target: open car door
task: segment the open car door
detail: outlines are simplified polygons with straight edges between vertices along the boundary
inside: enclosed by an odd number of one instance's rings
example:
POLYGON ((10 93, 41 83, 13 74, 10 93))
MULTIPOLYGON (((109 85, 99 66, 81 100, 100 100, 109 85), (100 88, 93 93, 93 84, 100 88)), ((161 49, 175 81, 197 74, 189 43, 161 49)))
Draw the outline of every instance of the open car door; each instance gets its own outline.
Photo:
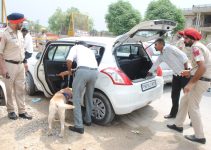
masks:
POLYGON ((153 39, 154 40, 163 35, 168 31, 171 31, 175 26, 176 28, 176 23, 173 22, 168 20, 152 20, 150 21, 142 22, 137 25, 134 27, 128 32, 121 36, 117 37, 116 41, 113 47, 113 51, 118 65, 121 69, 130 79, 134 81, 137 80, 144 80, 147 76, 148 72, 152 65, 152 62, 144 47, 142 42, 148 41, 153 39))
MULTIPOLYGON (((64 81, 61 77, 57 76, 60 72, 65 71, 67 70, 66 59, 68 55, 70 50, 74 44, 73 42, 53 41, 54 42, 49 42, 46 46, 46 47, 40 60, 37 64, 38 66, 34 68, 37 68, 36 73, 37 71, 37 79, 39 83, 43 89, 45 95, 49 97, 59 90, 67 86, 72 87, 71 82, 72 84, 73 76, 65 77, 64 81)), ((73 67, 76 66, 73 62, 73 67)))
POLYGON ((171 31, 175 28, 177 24, 175 22, 168 20, 151 20, 149 21, 141 22, 137 25, 135 26, 129 31, 123 35, 119 36, 116 41, 114 47, 118 46, 124 43, 131 43, 140 42, 144 42, 148 41, 153 40, 165 34, 166 32, 171 31))

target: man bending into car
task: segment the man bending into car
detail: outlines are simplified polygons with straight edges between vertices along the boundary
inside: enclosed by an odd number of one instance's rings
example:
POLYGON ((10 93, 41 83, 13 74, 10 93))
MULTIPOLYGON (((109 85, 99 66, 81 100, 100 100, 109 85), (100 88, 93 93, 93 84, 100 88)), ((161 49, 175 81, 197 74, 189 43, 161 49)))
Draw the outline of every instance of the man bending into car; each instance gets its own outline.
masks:
POLYGON ((175 118, 177 114, 178 111, 179 101, 181 89, 185 87, 189 80, 189 78, 183 77, 180 75, 181 73, 184 69, 188 69, 188 59, 185 53, 181 51, 181 50, 174 46, 170 45, 165 46, 165 42, 164 39, 160 38, 158 39, 157 39, 155 43, 155 47, 156 51, 160 51, 161 54, 160 55, 149 71, 151 73, 153 73, 159 65, 161 62, 165 62, 173 71, 172 89, 171 93, 172 103, 172 107, 170 113, 170 114, 164 116, 164 118, 168 119, 171 118, 175 118))
POLYGON ((90 126, 92 122, 91 118, 93 103, 93 96, 94 88, 98 73, 97 68, 98 67, 97 62, 95 58, 95 56, 91 49, 89 49, 87 44, 86 43, 82 41, 78 41, 75 46, 72 47, 69 54, 67 58, 67 66, 68 70, 57 74, 63 78, 64 78, 64 76, 73 74, 72 73, 71 67, 72 69, 72 62, 75 60, 77 64, 77 68, 75 74, 72 85, 73 93, 73 104, 75 107, 74 111, 73 109, 74 117, 74 126, 69 126, 69 129, 73 131, 82 134, 84 133, 83 123, 87 126, 90 126), (80 103, 84 90, 85 92, 84 97, 85 101, 86 111, 85 116, 83 122, 82 119, 81 107, 80 103))

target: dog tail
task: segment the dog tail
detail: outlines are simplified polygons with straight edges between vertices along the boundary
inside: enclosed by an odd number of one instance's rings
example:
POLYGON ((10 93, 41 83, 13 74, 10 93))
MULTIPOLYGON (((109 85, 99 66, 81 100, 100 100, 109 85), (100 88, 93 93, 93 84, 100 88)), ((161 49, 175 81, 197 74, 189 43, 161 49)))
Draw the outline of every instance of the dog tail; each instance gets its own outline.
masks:
POLYGON ((58 107, 62 107, 66 109, 74 109, 75 107, 75 106, 68 104, 63 104, 58 107))

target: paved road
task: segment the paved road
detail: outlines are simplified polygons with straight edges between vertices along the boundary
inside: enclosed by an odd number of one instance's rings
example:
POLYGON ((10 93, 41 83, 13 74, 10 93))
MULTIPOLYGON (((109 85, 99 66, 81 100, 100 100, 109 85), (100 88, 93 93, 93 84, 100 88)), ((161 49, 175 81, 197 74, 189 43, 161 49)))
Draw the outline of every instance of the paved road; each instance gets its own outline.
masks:
MULTIPOLYGON (((211 92, 206 92, 203 97, 203 99, 201 105, 201 114, 203 119, 205 135, 207 140, 207 142, 205 145, 197 144, 190 142, 185 139, 184 138, 182 134, 174 132, 175 131, 169 130, 166 126, 166 124, 170 124, 174 123, 174 119, 164 119, 163 116, 169 113, 171 105, 171 100, 170 95, 171 89, 171 85, 167 84, 164 89, 164 93, 161 99, 152 103, 148 106, 142 109, 140 109, 128 115, 121 116, 121 120, 129 126, 131 127, 140 128, 141 125, 145 129, 143 132, 143 134, 149 133, 149 139, 143 143, 148 144, 150 148, 148 149, 153 149, 157 146, 157 149, 168 149, 172 150, 176 149, 181 150, 189 150, 187 149, 193 150, 204 149, 209 150, 211 146, 211 115, 210 117, 211 111, 211 92)), ((189 126, 190 120, 187 118, 185 122, 184 129, 184 135, 193 134, 193 129, 189 126)), ((144 145, 143 144, 139 146, 141 147, 140 148, 144 145)), ((181 94, 183 95, 182 91, 181 94)))
MULTIPOLYGON (((54 123, 53 136, 47 136, 47 121, 49 100, 40 95, 32 97, 27 97, 27 111, 35 117, 31 121, 20 119, 12 121, 7 118, 6 107, 0 107, 0 149, 15 150, 31 149, 36 150, 54 150, 58 149, 67 150, 137 150, 158 150, 156 149, 165 150, 209 150, 211 146, 211 116, 210 118, 211 110, 211 93, 206 93, 201 104, 201 110, 207 142, 205 145, 198 144, 190 142, 184 139, 183 135, 170 130, 166 126, 166 124, 173 123, 174 119, 167 120, 162 117, 169 112, 171 105, 170 92, 171 88, 170 85, 165 85, 163 97, 158 100, 145 107, 127 115, 117 116, 110 126, 99 126, 94 124, 90 127, 85 127, 85 134, 81 135, 72 132, 65 128, 65 137, 62 139, 58 137, 60 129, 60 125, 58 121, 54 123), (33 102, 34 98, 41 98, 41 101, 33 102)), ((189 125, 189 119, 187 118, 184 127, 184 134, 193 134, 192 128, 189 125)), ((66 124, 67 126, 73 124, 73 120, 69 119, 66 124)), ((70 113, 69 117, 72 117, 72 112, 68 112, 70 113)))

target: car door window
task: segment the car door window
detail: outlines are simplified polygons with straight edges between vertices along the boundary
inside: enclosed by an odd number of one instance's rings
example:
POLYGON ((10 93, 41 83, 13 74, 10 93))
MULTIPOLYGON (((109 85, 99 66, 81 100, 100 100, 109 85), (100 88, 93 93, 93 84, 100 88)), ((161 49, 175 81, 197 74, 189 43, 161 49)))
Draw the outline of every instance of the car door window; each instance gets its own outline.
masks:
POLYGON ((117 56, 122 57, 127 57, 125 58, 133 56, 138 57, 140 54, 140 48, 142 48, 138 45, 123 45, 117 48, 117 56))
POLYGON ((72 46, 66 45, 56 45, 58 46, 53 46, 49 48, 50 50, 48 52, 48 58, 49 60, 60 61, 65 61, 71 47, 72 46))
POLYGON ((130 45, 124 45, 117 48, 117 56, 122 57, 129 57, 130 53, 130 45))

